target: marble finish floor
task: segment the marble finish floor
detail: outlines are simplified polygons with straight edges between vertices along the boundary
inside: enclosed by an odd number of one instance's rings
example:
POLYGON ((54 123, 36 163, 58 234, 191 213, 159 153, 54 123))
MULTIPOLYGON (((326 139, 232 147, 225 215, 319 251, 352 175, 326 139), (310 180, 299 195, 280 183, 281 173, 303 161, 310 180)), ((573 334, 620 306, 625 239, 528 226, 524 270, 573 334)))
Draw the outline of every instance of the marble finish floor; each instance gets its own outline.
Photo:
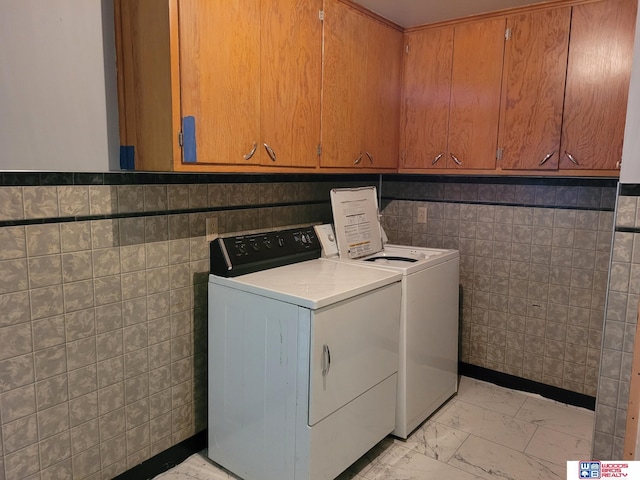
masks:
MULTIPOLYGON (((445 479, 468 480, 486 479, 515 480, 564 480, 566 476, 566 460, 590 460, 594 412, 468 378, 462 376, 458 393, 405 441, 387 437, 338 477, 338 480, 422 480, 445 479)), ((155 478, 163 480, 233 480, 238 478, 212 464, 202 454, 196 454, 173 469, 155 478)))

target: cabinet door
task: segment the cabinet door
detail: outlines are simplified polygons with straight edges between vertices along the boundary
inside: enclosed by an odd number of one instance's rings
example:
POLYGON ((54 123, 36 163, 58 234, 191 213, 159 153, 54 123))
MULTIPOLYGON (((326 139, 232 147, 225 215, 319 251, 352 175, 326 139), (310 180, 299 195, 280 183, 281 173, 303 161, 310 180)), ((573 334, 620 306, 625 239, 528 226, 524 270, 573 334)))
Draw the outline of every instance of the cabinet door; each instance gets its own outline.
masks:
MULTIPOLYGON (((260 103, 262 141, 274 151, 275 159, 266 154, 261 157, 263 164, 275 166, 317 167, 318 161, 318 146, 320 142, 320 108, 322 53, 322 23, 319 17, 323 0, 283 0, 271 1, 263 0, 261 4, 261 50, 260 77, 255 79, 261 86, 260 103)), ((253 23, 244 23, 240 27, 249 30, 255 28, 253 23)), ((226 1, 225 6, 235 3, 226 1)))
POLYGON ((501 123, 499 146, 503 151, 500 166, 504 169, 519 169, 554 170, 558 168, 562 115, 571 12, 571 7, 567 7, 517 15, 507 19, 507 28, 510 34, 506 41, 501 123))
POLYGON ((447 167, 462 169, 495 169, 497 140, 501 90, 502 66, 504 45, 505 18, 498 18, 464 24, 455 27, 452 78, 451 103, 447 167))
POLYGON ((179 2, 180 40, 180 88, 183 118, 193 116, 195 127, 195 141, 197 153, 197 163, 240 164, 259 164, 262 151, 260 141, 260 4, 254 0, 183 0, 179 2))
POLYGON ((451 86, 451 75, 453 51, 453 27, 416 31, 405 35, 406 50, 404 55, 403 76, 403 116, 401 124, 402 130, 402 168, 446 168, 446 162, 451 86))
POLYGON ((117 0, 114 4, 116 39, 120 136, 120 144, 134 147, 136 169, 152 171, 172 170, 175 160, 179 163, 181 152, 177 139, 180 121, 180 113, 175 101, 172 80, 177 55, 173 54, 170 39, 174 29, 171 23, 172 13, 171 2, 164 3, 153 0, 117 0))
POLYGON ((336 0, 326 0, 325 7, 324 58, 322 112, 322 153, 320 163, 322 167, 353 167, 363 162, 362 139, 366 82, 365 74, 367 66, 367 24, 364 16, 352 8, 336 0))
POLYGON ((400 115, 401 69, 403 36, 401 32, 370 18, 368 32, 366 78, 366 97, 364 107, 364 117, 363 146, 365 153, 364 166, 374 168, 397 168, 399 155, 400 115))
POLYGON ((602 2, 574 6, 572 20, 562 134, 560 169, 615 169, 621 159, 635 28, 637 0, 607 0, 602 2))

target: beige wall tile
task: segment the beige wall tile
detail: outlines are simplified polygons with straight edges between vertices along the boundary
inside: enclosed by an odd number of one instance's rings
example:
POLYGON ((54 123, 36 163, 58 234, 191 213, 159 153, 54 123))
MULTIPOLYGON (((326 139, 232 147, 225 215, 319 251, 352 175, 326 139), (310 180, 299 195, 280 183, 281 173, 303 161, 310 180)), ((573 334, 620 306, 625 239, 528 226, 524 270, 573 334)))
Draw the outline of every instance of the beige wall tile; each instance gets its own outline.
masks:
POLYGON ((37 382, 35 386, 36 390, 36 398, 38 411, 44 410, 67 401, 69 397, 68 394, 68 377, 66 373, 37 382))
POLYGON ((91 392, 89 394, 70 400, 68 406, 70 422, 70 427, 74 427, 82 424, 95 418, 98 418, 98 413, 97 392, 91 392))
POLYGON ((26 290, 29 284, 28 279, 27 263, 26 259, 19 259, 15 260, 10 260, 0 261, 0 294, 3 294, 26 290))
POLYGON ((100 440, 99 431, 99 423, 97 418, 73 428, 70 432, 71 452, 75 455, 99 444, 100 440))
POLYGON ((34 356, 35 360, 35 372, 36 380, 40 380, 64 373, 67 369, 66 354, 67 350, 66 345, 60 345, 35 352, 34 356))
POLYGON ((0 328, 0 360, 4 360, 8 358, 19 356, 28 353, 32 351, 32 340, 31 323, 21 323, 23 324, 13 325, 6 327, 0 328))
POLYGON ((101 457, 103 469, 103 473, 109 476, 118 474, 123 472, 127 469, 126 458, 126 438, 124 434, 105 441, 101 445, 101 457))
POLYGON ((26 322, 31 319, 29 297, 29 293, 25 291, 16 293, 0 295, 0 311, 4 312, 0 317, 0 327, 26 322))
POLYGON ((24 208, 25 218, 30 219, 55 217, 59 217, 58 196, 57 187, 23 187, 24 203, 24 208))
POLYGON ((4 453, 9 454, 33 444, 38 441, 38 431, 37 418, 36 414, 33 414, 5 424, 2 427, 3 443, 4 453))
POLYGON ((39 445, 41 469, 45 469, 63 460, 65 460, 71 457, 71 450, 68 430, 42 441, 41 441, 39 445))
POLYGON ((117 190, 117 186, 89 186, 90 210, 90 215, 102 215, 118 213, 117 190))
POLYGON ((4 392, 33 383, 34 375, 34 363, 33 354, 29 354, 13 357, 6 360, 0 361, 0 393, 4 392))
POLYGON ((89 187, 85 186, 59 186, 58 191, 59 211, 61 217, 73 216, 71 217, 89 215, 90 211, 89 198, 89 187))

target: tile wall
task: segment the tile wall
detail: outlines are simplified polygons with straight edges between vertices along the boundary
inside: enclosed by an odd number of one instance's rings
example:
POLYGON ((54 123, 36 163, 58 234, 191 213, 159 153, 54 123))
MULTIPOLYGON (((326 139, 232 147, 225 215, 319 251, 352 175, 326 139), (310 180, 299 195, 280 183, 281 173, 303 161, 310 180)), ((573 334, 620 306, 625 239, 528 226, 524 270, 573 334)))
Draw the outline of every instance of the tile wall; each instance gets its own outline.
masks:
POLYGON ((220 232, 226 232, 331 220, 328 189, 336 186, 368 184, 363 180, 354 183, 331 181, 272 181, 263 177, 242 183, 176 184, 177 176, 162 184, 152 175, 148 184, 136 173, 136 185, 53 185, 0 187, 0 466, 0 480, 39 479, 109 479, 206 428, 206 356, 208 245, 205 239, 205 218, 216 215, 220 232))
POLYGON ((459 249, 461 257, 461 278, 463 305, 461 319, 461 361, 595 397, 597 389, 616 190, 615 183, 548 181, 524 181, 513 183, 478 179, 469 183, 426 181, 384 181, 383 220, 390 241, 430 247, 459 249), (426 223, 418 223, 419 208, 426 209, 426 223))
MULTIPOLYGON (((87 176, 83 185, 50 177, 36 185, 0 186, 0 479, 109 479, 206 428, 206 285, 209 262, 204 219, 216 215, 222 232, 331 220, 328 190, 333 187, 378 184, 378 176, 367 178, 269 176, 223 179, 202 183, 204 176, 136 176, 134 182, 107 174, 87 176)), ((615 272, 608 289, 621 293, 619 304, 630 305, 623 315, 612 305, 607 313, 600 389, 596 393, 616 190, 610 181, 577 183, 474 180, 470 182, 385 175, 383 189, 383 221, 391 242, 460 249, 464 306, 462 316, 462 361, 598 397, 596 451, 607 453, 620 445, 621 425, 628 388, 627 364, 634 315, 635 281, 624 291, 627 270, 636 271, 635 256, 628 257, 634 233, 616 232, 615 272), (426 223, 418 223, 418 209, 426 208, 426 223)), ((630 207, 619 210, 631 219, 630 207)))
POLYGON ((612 255, 611 272, 608 288, 608 296, 602 350, 601 365, 596 407, 596 420, 594 438, 594 458, 611 459, 623 459, 623 450, 629 394, 629 385, 632 368, 633 353, 638 314, 638 302, 640 291, 640 191, 636 188, 631 188, 630 194, 625 194, 626 186, 622 185, 622 194, 618 197, 612 255))

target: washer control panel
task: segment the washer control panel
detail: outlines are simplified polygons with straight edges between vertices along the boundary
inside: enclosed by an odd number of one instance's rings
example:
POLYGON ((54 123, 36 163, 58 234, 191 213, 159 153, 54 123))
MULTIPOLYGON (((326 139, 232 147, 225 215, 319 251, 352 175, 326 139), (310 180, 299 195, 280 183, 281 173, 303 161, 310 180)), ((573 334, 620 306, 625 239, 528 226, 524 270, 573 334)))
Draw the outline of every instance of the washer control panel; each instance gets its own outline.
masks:
POLYGON ((319 258, 321 253, 321 245, 313 227, 304 227, 284 230, 264 232, 226 237, 219 237, 210 243, 210 253, 211 273, 220 276, 231 277, 312 259, 319 258))

